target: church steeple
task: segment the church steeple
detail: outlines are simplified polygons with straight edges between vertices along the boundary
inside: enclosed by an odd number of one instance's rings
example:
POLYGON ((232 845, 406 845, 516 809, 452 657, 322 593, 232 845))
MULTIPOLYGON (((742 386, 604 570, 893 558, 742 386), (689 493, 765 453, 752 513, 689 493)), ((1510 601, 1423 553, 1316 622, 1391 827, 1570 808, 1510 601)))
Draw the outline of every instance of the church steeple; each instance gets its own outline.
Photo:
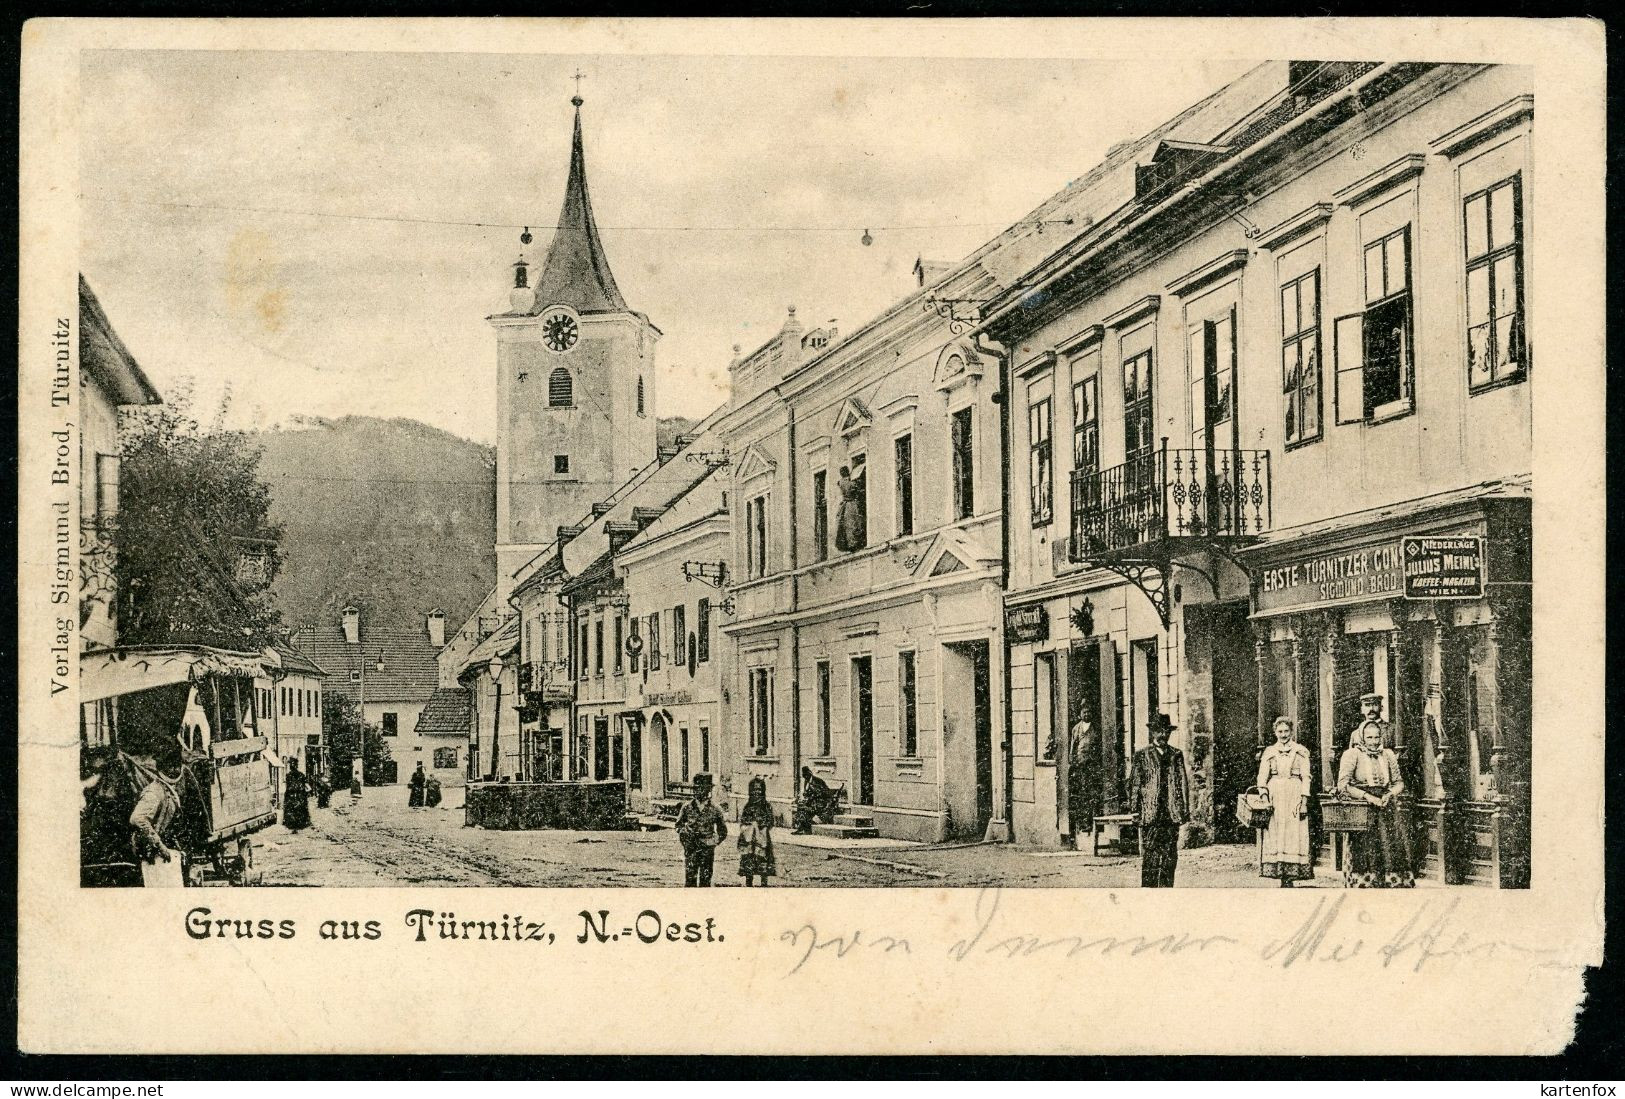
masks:
MULTIPOLYGON (((555 542, 559 529, 579 522, 598 501, 656 459, 660 377, 655 361, 660 330, 645 316, 628 307, 609 268, 588 195, 578 92, 571 101, 575 109, 570 167, 558 223, 544 260, 533 265, 523 252, 514 263, 507 310, 487 317, 496 334, 498 415, 495 546, 499 601, 508 595, 517 570, 555 542)), ((529 228, 518 237, 522 247, 532 243, 529 228)))
POLYGON ((618 288, 600 240, 589 197, 584 158, 580 109, 583 101, 578 93, 571 101, 575 110, 570 166, 565 195, 554 236, 535 287, 533 312, 539 312, 553 304, 565 304, 583 314, 628 311, 628 307, 618 288))

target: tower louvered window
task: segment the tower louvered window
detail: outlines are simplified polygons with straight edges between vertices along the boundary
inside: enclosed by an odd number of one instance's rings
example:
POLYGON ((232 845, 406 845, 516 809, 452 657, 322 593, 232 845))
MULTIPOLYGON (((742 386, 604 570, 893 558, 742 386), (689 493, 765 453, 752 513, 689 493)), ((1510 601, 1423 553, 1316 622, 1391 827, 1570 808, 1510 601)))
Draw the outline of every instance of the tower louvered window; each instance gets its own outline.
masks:
POLYGON ((637 381, 636 406, 637 414, 641 416, 645 414, 645 396, 644 379, 640 376, 637 381))
POLYGON ((563 366, 552 370, 549 381, 549 407, 570 407, 573 403, 573 383, 570 373, 563 366))

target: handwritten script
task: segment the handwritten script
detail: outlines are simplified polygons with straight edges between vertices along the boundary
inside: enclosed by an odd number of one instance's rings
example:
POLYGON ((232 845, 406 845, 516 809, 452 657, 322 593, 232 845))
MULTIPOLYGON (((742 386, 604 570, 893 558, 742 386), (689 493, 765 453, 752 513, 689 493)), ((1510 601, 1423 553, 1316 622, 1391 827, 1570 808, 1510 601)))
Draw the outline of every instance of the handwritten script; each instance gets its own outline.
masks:
POLYGON ((1270 967, 1342 965, 1360 957, 1382 968, 1403 967, 1414 973, 1442 961, 1520 955, 1536 959, 1556 957, 1558 949, 1481 937, 1456 919, 1460 898, 1428 899, 1396 912, 1375 913, 1347 895, 1317 898, 1308 916, 1293 916, 1279 932, 1254 927, 1239 935, 1183 926, 1118 934, 1102 929, 1043 929, 1016 927, 1000 915, 1002 891, 993 887, 975 894, 970 932, 948 941, 916 926, 906 935, 887 929, 855 927, 832 930, 808 922, 778 935, 792 962, 784 976, 794 976, 810 965, 887 957, 913 962, 964 964, 984 961, 1061 960, 1086 957, 1130 959, 1147 955, 1165 956, 1222 954, 1240 959, 1249 956, 1270 967))

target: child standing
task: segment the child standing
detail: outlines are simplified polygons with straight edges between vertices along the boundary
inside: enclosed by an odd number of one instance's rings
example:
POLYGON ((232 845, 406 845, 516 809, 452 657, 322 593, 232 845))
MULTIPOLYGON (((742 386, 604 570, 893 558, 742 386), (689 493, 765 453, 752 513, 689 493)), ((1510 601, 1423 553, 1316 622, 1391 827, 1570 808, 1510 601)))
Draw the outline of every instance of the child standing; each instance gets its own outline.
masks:
POLYGON ((739 871, 747 888, 753 885, 753 877, 759 877, 761 886, 766 887, 768 877, 776 874, 771 832, 774 822, 773 810, 767 799, 765 779, 757 775, 749 781, 747 802, 741 811, 739 845, 740 856, 739 871))
POLYGON ((676 830, 684 853, 685 887, 707 887, 711 885, 715 848, 727 837, 727 828, 721 812, 710 800, 714 782, 709 773, 699 773, 693 777, 693 797, 679 809, 676 830))

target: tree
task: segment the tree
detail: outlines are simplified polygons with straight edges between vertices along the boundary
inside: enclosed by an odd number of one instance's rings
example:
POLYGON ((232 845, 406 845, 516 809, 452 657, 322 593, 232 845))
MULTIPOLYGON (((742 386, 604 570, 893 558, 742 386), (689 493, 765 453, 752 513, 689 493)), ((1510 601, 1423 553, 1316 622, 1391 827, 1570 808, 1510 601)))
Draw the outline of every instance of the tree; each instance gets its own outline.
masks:
POLYGON ((280 620, 270 587, 281 567, 280 527, 270 522, 271 492, 258 476, 260 454, 243 433, 223 428, 231 394, 224 396, 212 424, 205 428, 193 415, 190 389, 182 387, 167 404, 126 409, 121 420, 120 501, 115 539, 120 642, 126 644, 203 644, 252 652, 274 643, 280 620))
POLYGON ((359 748, 363 763, 363 783, 374 786, 382 780, 385 763, 391 759, 389 746, 378 727, 365 722, 361 711, 357 704, 342 694, 324 691, 322 697, 323 730, 331 767, 330 780, 335 788, 348 787, 351 778, 353 762, 359 748))

